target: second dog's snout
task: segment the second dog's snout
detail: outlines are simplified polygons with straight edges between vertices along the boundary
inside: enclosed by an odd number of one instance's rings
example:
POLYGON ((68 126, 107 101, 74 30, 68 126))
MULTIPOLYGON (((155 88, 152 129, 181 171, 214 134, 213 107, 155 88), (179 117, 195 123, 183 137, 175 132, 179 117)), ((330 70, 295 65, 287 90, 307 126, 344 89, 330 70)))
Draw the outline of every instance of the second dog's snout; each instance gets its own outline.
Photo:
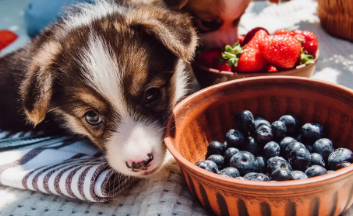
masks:
POLYGON ((153 154, 149 153, 151 154, 148 154, 146 159, 141 161, 138 161, 126 162, 126 166, 131 169, 132 169, 132 171, 146 170, 148 166, 153 160, 153 154))

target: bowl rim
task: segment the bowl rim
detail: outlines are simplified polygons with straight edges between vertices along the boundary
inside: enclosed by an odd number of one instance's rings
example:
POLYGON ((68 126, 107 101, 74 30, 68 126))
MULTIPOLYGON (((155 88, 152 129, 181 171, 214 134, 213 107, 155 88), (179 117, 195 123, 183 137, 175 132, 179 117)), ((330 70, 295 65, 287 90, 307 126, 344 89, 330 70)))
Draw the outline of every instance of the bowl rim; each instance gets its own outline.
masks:
POLYGON ((301 68, 295 68, 281 71, 277 72, 236 72, 222 71, 212 68, 204 66, 199 64, 195 61, 191 64, 198 68, 208 72, 218 74, 231 76, 235 76, 239 75, 244 76, 279 76, 287 74, 295 73, 296 72, 300 72, 311 67, 316 66, 317 62, 319 58, 320 54, 319 50, 318 50, 315 56, 314 63, 312 64, 307 65, 303 64, 301 64, 306 66, 299 67, 302 65, 300 65, 296 66, 301 68))
MULTIPOLYGON (((181 155, 176 149, 173 145, 172 139, 170 136, 170 129, 173 122, 175 118, 169 118, 166 126, 166 130, 165 134, 164 139, 166 146, 169 151, 177 161, 178 163, 182 163, 188 170, 190 170, 198 176, 206 176, 214 182, 223 182, 226 184, 239 184, 245 188, 249 188, 254 187, 263 188, 270 187, 274 189, 288 189, 288 187, 293 188, 300 186, 301 187, 313 184, 322 183, 329 180, 333 181, 345 175, 353 172, 353 165, 335 171, 331 173, 302 180, 296 180, 277 182, 246 181, 234 178, 229 178, 223 177, 217 174, 210 172, 198 167, 190 162, 181 155)), ((305 82, 311 82, 318 83, 323 85, 341 89, 341 90, 350 92, 353 96, 353 90, 341 85, 333 83, 323 81, 316 79, 312 79, 304 77, 278 76, 273 76, 269 77, 255 77, 245 78, 223 82, 200 90, 192 94, 178 103, 172 111, 172 116, 185 106, 185 104, 202 94, 212 89, 216 89, 225 86, 233 85, 240 82, 244 82, 256 80, 269 80, 278 79, 295 80, 305 82)))

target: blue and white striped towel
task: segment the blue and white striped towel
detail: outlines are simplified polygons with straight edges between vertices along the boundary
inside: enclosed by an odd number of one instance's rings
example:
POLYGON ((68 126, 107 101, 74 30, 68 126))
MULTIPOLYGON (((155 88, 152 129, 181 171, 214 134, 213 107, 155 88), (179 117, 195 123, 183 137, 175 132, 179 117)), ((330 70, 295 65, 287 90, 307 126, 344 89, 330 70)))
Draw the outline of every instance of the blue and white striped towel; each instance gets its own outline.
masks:
POLYGON ((53 194, 93 202, 104 202, 115 196, 136 182, 138 179, 125 176, 112 170, 108 165, 101 151, 87 140, 79 140, 69 137, 49 137, 39 133, 35 134, 30 132, 25 132, 13 134, 4 131, 0 131, 0 184, 12 187, 31 190, 49 194, 53 194))

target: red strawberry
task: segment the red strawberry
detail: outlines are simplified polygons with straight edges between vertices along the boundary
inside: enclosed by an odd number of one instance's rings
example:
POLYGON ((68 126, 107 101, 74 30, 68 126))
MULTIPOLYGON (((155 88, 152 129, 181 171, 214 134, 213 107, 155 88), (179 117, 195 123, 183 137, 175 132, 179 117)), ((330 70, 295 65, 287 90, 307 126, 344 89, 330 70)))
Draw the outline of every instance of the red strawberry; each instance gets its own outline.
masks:
POLYGON ((244 41, 245 37, 245 35, 240 35, 239 37, 238 35, 238 40, 241 46, 243 46, 244 41))
POLYGON ((250 47, 247 47, 244 53, 241 54, 239 59, 237 67, 236 67, 232 69, 241 72, 261 72, 265 70, 266 70, 266 62, 265 60, 260 53, 258 49, 250 47))
POLYGON ((231 66, 233 71, 242 72, 258 72, 265 71, 266 69, 266 61, 261 55, 258 49, 251 47, 247 46, 245 50, 240 46, 239 42, 238 42, 233 46, 235 47, 227 46, 226 47, 226 51, 222 54, 223 58, 227 60, 228 61, 228 65, 231 66))
POLYGON ((300 42, 290 35, 288 34, 281 35, 271 35, 267 37, 259 43, 259 50, 261 54, 269 63, 278 68, 289 69, 294 67, 299 58, 301 51, 301 46, 300 42))
POLYGON ((268 68, 268 72, 278 72, 277 68, 274 66, 273 65, 269 65, 268 68))
POLYGON ((212 68, 215 68, 217 64, 218 63, 217 58, 221 58, 222 56, 220 51, 215 49, 211 49, 213 50, 210 50, 199 53, 196 59, 196 62, 204 66, 212 68))
POLYGON ((260 30, 256 32, 252 39, 248 42, 247 47, 247 48, 251 48, 250 47, 258 49, 258 43, 262 40, 269 35, 266 31, 262 30, 260 30))
POLYGON ((293 36, 297 35, 301 35, 302 31, 300 30, 294 30, 289 33, 293 36))
POLYGON ((244 39, 244 41, 242 45, 243 46, 249 43, 250 39, 251 41, 252 39, 258 31, 262 30, 266 32, 269 36, 269 31, 268 33, 267 29, 261 27, 257 27, 249 31, 246 35, 244 39))
POLYGON ((0 30, 0 50, 4 49, 6 47, 15 41, 18 37, 16 34, 8 30, 0 30))
POLYGON ((290 32, 284 29, 280 29, 278 30, 273 34, 277 35, 286 34, 290 34, 290 32))
POLYGON ((301 42, 304 49, 309 55, 313 55, 315 56, 318 49, 318 42, 317 38, 313 32, 307 31, 296 30, 291 32, 291 34, 301 42))
POLYGON ((217 70, 222 71, 227 71, 231 72, 232 71, 231 68, 227 63, 228 62, 223 61, 225 62, 219 62, 216 67, 217 70))

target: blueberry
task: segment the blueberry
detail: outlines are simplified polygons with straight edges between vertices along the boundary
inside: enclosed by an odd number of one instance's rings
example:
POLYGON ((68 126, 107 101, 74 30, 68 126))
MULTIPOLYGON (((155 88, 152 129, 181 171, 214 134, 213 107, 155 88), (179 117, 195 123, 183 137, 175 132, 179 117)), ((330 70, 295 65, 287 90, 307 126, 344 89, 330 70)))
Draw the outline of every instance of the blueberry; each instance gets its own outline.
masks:
POLYGON ((229 148, 225 151, 224 156, 225 166, 229 166, 229 162, 232 156, 239 152, 239 150, 237 148, 231 147, 229 148))
POLYGON ((305 148, 305 145, 299 142, 292 142, 294 143, 290 143, 286 148, 285 153, 285 157, 287 157, 288 158, 290 153, 294 150, 300 148, 305 148))
POLYGON ((256 116, 258 117, 255 117, 254 121, 255 119, 255 121, 258 120, 265 120, 265 118, 261 116, 256 116))
POLYGON ((214 154, 212 155, 211 155, 206 159, 214 162, 215 162, 219 170, 223 169, 224 165, 224 157, 222 155, 214 154))
POLYGON ((327 174, 335 172, 334 170, 329 170, 328 169, 327 174))
POLYGON ((308 178, 306 174, 304 172, 295 170, 296 171, 292 171, 292 175, 294 180, 308 179, 306 178, 308 178))
POLYGON ((245 139, 243 135, 239 130, 231 129, 226 134, 226 141, 229 149, 229 147, 239 148, 242 148, 245 143, 245 139))
POLYGON ((311 162, 311 156, 309 151, 304 147, 302 148, 297 148, 292 151, 289 155, 288 160, 291 165, 294 168, 292 169, 304 171, 310 166, 311 162))
POLYGON ((339 148, 329 155, 328 160, 328 165, 329 169, 334 170, 340 169, 338 165, 343 162, 347 162, 352 163, 353 161, 353 153, 349 149, 343 148, 339 148))
POLYGON ((257 174, 256 172, 251 172, 247 173, 245 176, 244 174, 244 178, 248 180, 253 177, 253 176, 257 174))
POLYGON ((254 131, 255 127, 254 123, 254 119, 253 115, 250 111, 246 110, 245 111, 239 112, 235 117, 236 123, 239 129, 244 132, 249 132, 254 131))
POLYGON ((287 146, 292 143, 296 142, 296 140, 294 138, 290 137, 285 137, 285 138, 281 140, 279 144, 281 153, 281 155, 285 155, 285 151, 287 146))
POLYGON ((238 169, 241 175, 243 176, 248 173, 251 172, 257 172, 258 168, 258 163, 254 155, 249 152, 243 151, 241 151, 237 153, 230 159, 230 166, 238 169))
POLYGON ((267 170, 266 168, 267 173, 269 176, 275 171, 278 169, 287 169, 291 171, 293 169, 288 161, 277 158, 277 159, 268 160, 267 163, 267 170))
POLYGON ((310 153, 314 153, 314 149, 312 145, 305 145, 305 147, 310 153))
POLYGON ((280 140, 284 138, 286 135, 287 129, 285 123, 282 121, 276 121, 272 123, 271 127, 274 139, 276 140, 280 140))
POLYGON ((236 177, 236 179, 242 180, 246 180, 245 179, 244 177, 236 177))
POLYGON ((266 162, 267 164, 266 158, 262 156, 257 156, 259 157, 256 157, 258 164, 258 172, 261 173, 266 173, 266 169, 267 165, 266 162))
POLYGON ((239 177, 240 177, 240 173, 239 172, 236 168, 232 167, 227 167, 223 169, 224 170, 219 171, 219 175, 230 177, 234 178, 239 177))
POLYGON ((281 181, 292 180, 293 180, 293 177, 291 173, 291 170, 285 169, 278 169, 274 171, 271 175, 271 180, 281 181))
POLYGON ((280 148, 279 144, 273 141, 272 141, 270 142, 269 142, 265 145, 263 149, 263 153, 266 158, 270 158, 272 157, 279 156, 280 154, 280 148))
POLYGON ((214 173, 218 173, 218 169, 217 164, 212 161, 208 160, 204 160, 206 161, 201 161, 196 163, 196 167, 197 166, 201 168, 214 173))
POLYGON ((323 167, 325 167, 325 162, 323 158, 320 154, 316 153, 312 153, 311 156, 311 165, 319 165, 323 167))
POLYGON ((346 161, 345 161, 343 162, 342 162, 337 165, 337 169, 339 169, 347 167, 351 165, 351 163, 346 161))
POLYGON ((268 121, 263 119, 258 119, 260 120, 256 120, 254 121, 255 127, 256 128, 257 128, 261 125, 266 125, 270 127, 271 127, 270 121, 269 123, 268 121))
POLYGON ((270 178, 266 175, 262 173, 249 173, 245 175, 244 178, 248 180, 257 181, 270 181, 270 178))
POLYGON ((273 136, 271 127, 270 127, 266 125, 260 125, 256 130, 255 134, 255 138, 258 143, 260 143, 264 144, 269 142, 273 140, 273 136))
POLYGON ((297 135, 299 126, 299 122, 296 118, 291 115, 284 115, 278 120, 284 122, 285 125, 287 129, 287 133, 289 136, 293 136, 297 135))
POLYGON ((269 158, 267 162, 267 165, 269 163, 273 163, 273 161, 278 160, 282 160, 286 161, 283 157, 279 156, 274 156, 276 157, 269 158))
POLYGON ((313 146, 313 150, 314 152, 319 154, 323 157, 326 162, 328 158, 328 157, 334 150, 333 145, 331 140, 324 138, 323 138, 316 141, 313 146))
POLYGON ((254 138, 250 137, 249 136, 248 140, 245 145, 244 150, 249 152, 256 156, 257 155, 259 154, 262 149, 262 146, 257 142, 256 141, 254 138))
POLYGON ((323 128, 320 124, 316 123, 306 123, 301 129, 301 138, 303 142, 304 143, 308 145, 312 145, 316 140, 320 139, 323 135, 323 128))
POLYGON ((268 177, 267 175, 262 173, 258 173, 255 177, 254 175, 255 179, 251 179, 251 180, 256 181, 270 181, 269 175, 268 177))
POLYGON ((223 155, 225 150, 223 144, 217 141, 213 141, 208 145, 207 149, 207 153, 206 157, 210 156, 211 155, 216 154, 223 155))
POLYGON ((323 125, 322 125, 318 123, 313 123, 313 125, 314 125, 320 129, 321 136, 322 136, 326 135, 324 133, 324 129, 323 125))
POLYGON ((305 171, 305 173, 308 177, 309 178, 321 175, 327 174, 327 172, 325 168, 321 166, 317 165, 314 165, 310 167, 305 171))

